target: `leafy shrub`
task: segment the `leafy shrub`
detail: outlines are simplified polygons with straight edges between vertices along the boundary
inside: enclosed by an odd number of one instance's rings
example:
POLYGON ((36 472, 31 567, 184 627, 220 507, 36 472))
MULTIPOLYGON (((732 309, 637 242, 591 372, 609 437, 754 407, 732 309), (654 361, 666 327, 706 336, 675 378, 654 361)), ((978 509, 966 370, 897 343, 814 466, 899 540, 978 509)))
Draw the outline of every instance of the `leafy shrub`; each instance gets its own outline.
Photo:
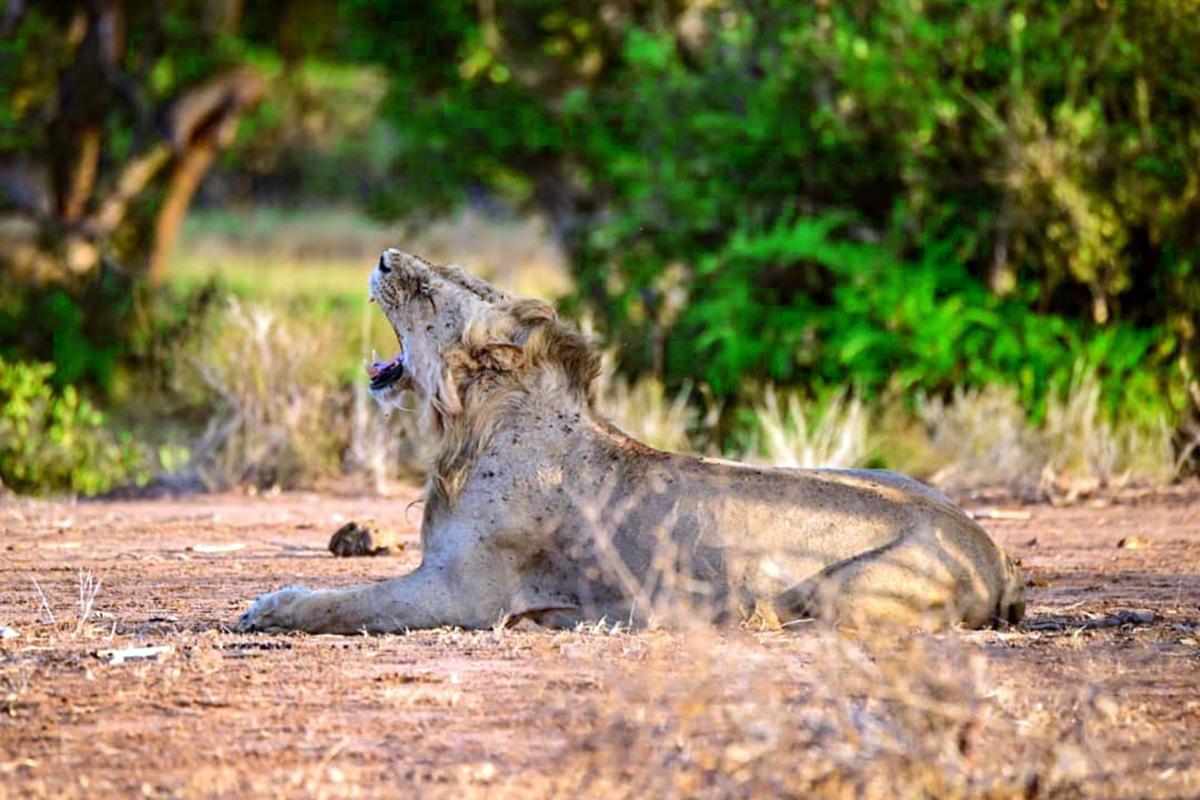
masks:
POLYGON ((1077 360, 1083 359, 1096 370, 1104 406, 1156 416, 1169 409, 1160 376, 1169 373, 1175 341, 1167 330, 1114 322, 1100 330, 1058 314, 1039 314, 1020 302, 993 294, 942 249, 930 248, 919 261, 898 260, 885 246, 851 241, 837 230, 843 218, 830 216, 785 223, 758 235, 736 235, 724 250, 700 260, 690 292, 692 300, 681 313, 665 349, 669 373, 699 373, 721 395, 737 395, 739 383, 753 377, 820 387, 848 383, 871 397, 886 389, 903 394, 919 391, 940 393, 994 384, 1014 386, 1022 403, 1040 421, 1049 395, 1068 389, 1077 360))
POLYGON ((109 400, 122 401, 134 379, 169 382, 178 349, 201 328, 224 291, 212 280, 196 282, 182 290, 154 289, 135 277, 105 268, 95 275, 78 277, 70 287, 53 283, 7 281, 0 285, 0 356, 13 361, 52 362, 51 384, 59 391, 69 386, 87 387, 109 400))
POLYGON ((142 455, 126 436, 115 436, 105 428, 105 416, 72 386, 57 390, 52 387, 53 364, 10 362, 0 358, 0 478, 7 487, 20 492, 63 492, 94 494, 128 481, 145 479, 142 455))
POLYGON ((84 383, 106 390, 113 385, 119 362, 131 350, 132 338, 129 322, 134 315, 135 292, 128 283, 109 273, 84 282, 81 291, 72 291, 57 285, 22 285, 12 282, 0 292, 0 353, 11 359, 53 362, 50 380, 57 390, 84 383))
POLYGON ((707 381, 728 410, 762 379, 811 387, 812 396, 847 383, 868 397, 888 386, 946 396, 957 386, 1009 385, 1038 422, 1052 393, 1065 391, 1079 357, 1096 369, 1102 406, 1179 424, 1185 405, 1177 365, 1198 359, 1200 242, 1193 216, 1200 150, 1200 106, 1193 88, 1200 73, 1200 18, 1188 4, 1035 3, 1030 0, 872 0, 862 3, 741 2, 664 5, 512 4, 478 15, 437 3, 411 18, 373 0, 358 0, 348 15, 390 35, 385 43, 364 35, 360 54, 390 67, 395 85, 386 109, 399 134, 392 207, 420 211, 459 202, 481 184, 503 197, 550 213, 567 242, 578 285, 575 309, 588 308, 619 351, 627 374, 658 373, 674 391, 688 379, 707 381), (454 59, 425 59, 428 40, 454 59))

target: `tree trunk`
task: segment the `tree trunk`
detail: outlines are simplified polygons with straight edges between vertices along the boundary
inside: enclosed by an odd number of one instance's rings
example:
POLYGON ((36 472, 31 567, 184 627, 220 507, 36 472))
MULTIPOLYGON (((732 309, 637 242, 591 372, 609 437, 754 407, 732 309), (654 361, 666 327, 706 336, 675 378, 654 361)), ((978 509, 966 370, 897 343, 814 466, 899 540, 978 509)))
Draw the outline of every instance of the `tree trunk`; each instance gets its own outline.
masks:
POLYGON ((233 143, 240 119, 265 93, 265 83, 256 73, 245 69, 237 69, 194 89, 175 103, 170 114, 172 124, 171 139, 175 143, 177 154, 162 205, 156 217, 154 235, 146 268, 146 275, 151 284, 161 284, 165 277, 167 261, 193 196, 218 153, 233 143))
MULTIPOLYGON (((126 44, 124 0, 95 0, 75 5, 76 45, 68 50, 73 58, 62 71, 57 88, 57 102, 47 126, 48 169, 35 177, 1 164, 0 185, 28 224, 16 241, 0 242, 0 267, 29 280, 54 282, 85 275, 97 267, 113 236, 129 217, 131 206, 162 182, 163 169, 169 165, 162 205, 155 220, 152 240, 141 270, 151 282, 160 283, 165 278, 168 256, 191 200, 218 153, 233 143, 240 119, 265 95, 266 83, 252 68, 235 68, 184 91, 164 109, 145 109, 133 79, 123 71, 126 44), (108 165, 104 127, 118 100, 124 100, 143 120, 156 119, 163 138, 148 142, 124 162, 108 165)), ((229 34, 238 27, 244 0, 226 0, 212 5, 212 23, 217 30, 229 34)), ((18 3, 9 10, 16 19, 22 10, 18 3)))
POLYGON ((87 201, 92 194, 97 179, 101 148, 101 135, 98 125, 89 125, 78 132, 76 144, 78 152, 72 168, 68 174, 68 185, 65 190, 61 211, 62 220, 69 224, 77 222, 84 215, 87 201))
POLYGON ((193 196, 216 156, 218 151, 216 144, 203 139, 177 159, 170 178, 163 203, 156 218, 153 241, 146 268, 146 277, 152 285, 160 285, 165 278, 167 261, 193 196))

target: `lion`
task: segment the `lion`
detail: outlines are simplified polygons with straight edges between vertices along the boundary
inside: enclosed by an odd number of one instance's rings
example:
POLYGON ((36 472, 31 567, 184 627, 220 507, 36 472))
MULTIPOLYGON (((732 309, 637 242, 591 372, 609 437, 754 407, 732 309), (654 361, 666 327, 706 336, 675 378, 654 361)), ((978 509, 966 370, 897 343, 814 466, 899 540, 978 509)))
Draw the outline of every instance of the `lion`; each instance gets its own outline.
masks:
POLYGON ((370 277, 370 293, 393 326, 401 349, 393 359, 368 365, 371 393, 383 406, 396 405, 410 391, 438 444, 424 495, 421 565, 401 577, 355 588, 317 591, 292 586, 259 597, 236 623, 242 632, 381 633, 447 626, 482 628, 525 620, 555 627, 602 619, 639 624, 770 620, 780 625, 811 618, 849 626, 974 627, 1018 622, 1024 614, 1023 582, 1013 562, 979 525, 939 491, 898 473, 876 470, 768 468, 654 449, 624 434, 597 411, 596 384, 601 365, 596 350, 542 301, 512 297, 456 267, 437 265, 391 248, 383 253, 370 277))

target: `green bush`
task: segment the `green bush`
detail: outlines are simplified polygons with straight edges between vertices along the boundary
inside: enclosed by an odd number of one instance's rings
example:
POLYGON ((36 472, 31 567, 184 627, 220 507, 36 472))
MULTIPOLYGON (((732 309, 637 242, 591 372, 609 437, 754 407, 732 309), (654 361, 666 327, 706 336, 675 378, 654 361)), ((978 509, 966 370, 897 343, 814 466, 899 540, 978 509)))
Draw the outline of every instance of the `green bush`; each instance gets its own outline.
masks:
POLYGON ((1107 407, 1146 416, 1163 414, 1166 402, 1157 376, 1169 372, 1176 341, 1166 327, 1141 328, 1119 321, 1099 330, 1060 314, 1037 314, 1021 302, 993 294, 944 249, 929 248, 920 261, 900 261, 884 246, 850 241, 837 234, 841 219, 831 216, 782 224, 760 235, 737 234, 724 249, 698 262, 690 303, 682 309, 665 351, 669 374, 698 373, 718 394, 735 395, 746 378, 815 386, 851 385, 865 397, 875 396, 886 389, 908 395, 919 392, 947 393, 955 387, 1013 385, 1026 408, 1040 420, 1048 396, 1067 390, 1079 361, 1098 371, 1107 407))
POLYGON ((177 350, 198 332, 225 291, 212 280, 182 287, 154 289, 134 276, 107 269, 76 280, 71 287, 50 283, 0 282, 0 357, 13 361, 53 363, 50 383, 57 391, 72 386, 88 388, 108 403, 127 400, 135 382, 165 384, 171 377, 177 350))
POLYGON ((115 436, 105 428, 105 416, 72 386, 57 390, 52 387, 53 364, 10 362, 0 358, 0 483, 17 492, 48 493, 65 492, 89 495, 105 491, 117 484, 145 480, 141 453, 126 436, 115 436))
POLYGON ((861 3, 731 2, 716 4, 633 4, 618 12, 601 4, 530 2, 476 15, 451 2, 428 5, 418 19, 372 0, 358 0, 351 9, 370 28, 388 30, 387 42, 361 37, 363 56, 387 64, 395 81, 387 111, 399 134, 392 208, 416 212, 460 201, 484 185, 494 194, 548 212, 567 242, 579 286, 575 308, 589 307, 630 373, 659 372, 676 388, 689 378, 704 378, 729 407, 760 379, 857 386, 868 393, 890 383, 946 394, 955 385, 1010 384, 1038 417, 1050 393, 1063 391, 1077 360, 1096 367, 1106 403, 1136 416, 1146 401, 1178 422, 1185 410, 1180 365, 1200 357, 1200 228, 1193 224, 1200 167, 1200 17, 1190 3, 1036 3, 1031 0, 869 0, 861 3), (454 58, 429 59, 429 42, 454 58))

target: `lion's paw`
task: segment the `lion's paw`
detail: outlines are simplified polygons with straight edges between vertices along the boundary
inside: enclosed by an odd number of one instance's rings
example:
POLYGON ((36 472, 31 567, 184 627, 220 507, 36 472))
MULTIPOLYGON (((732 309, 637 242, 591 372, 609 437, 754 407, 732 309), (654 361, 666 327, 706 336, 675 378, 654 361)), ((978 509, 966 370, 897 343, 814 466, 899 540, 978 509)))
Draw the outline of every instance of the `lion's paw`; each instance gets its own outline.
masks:
POLYGON ((261 595, 256 599, 250 609, 240 616, 235 628, 239 632, 261 631, 266 632, 276 632, 298 629, 294 612, 297 603, 313 594, 311 590, 296 586, 292 586, 277 591, 261 595))

